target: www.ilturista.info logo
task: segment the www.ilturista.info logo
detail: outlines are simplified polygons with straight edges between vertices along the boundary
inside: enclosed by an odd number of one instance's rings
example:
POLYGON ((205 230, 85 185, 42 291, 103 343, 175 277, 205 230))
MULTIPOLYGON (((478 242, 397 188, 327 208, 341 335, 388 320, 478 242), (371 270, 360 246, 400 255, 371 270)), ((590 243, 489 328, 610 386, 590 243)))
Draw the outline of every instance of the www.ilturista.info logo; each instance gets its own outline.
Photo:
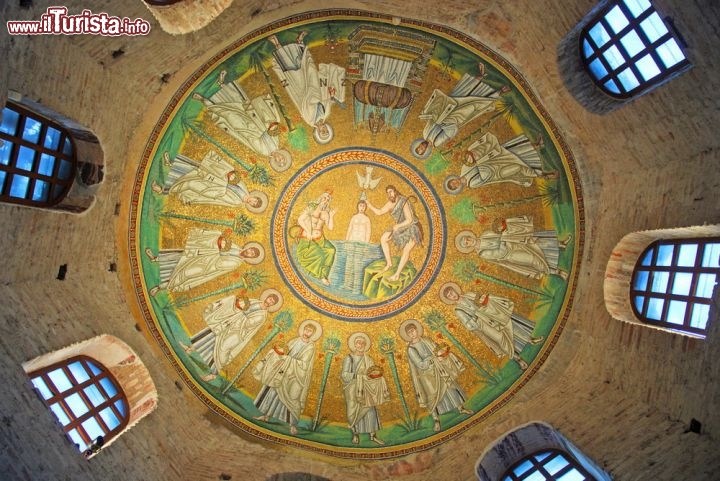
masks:
POLYGON ((7 21, 8 32, 12 35, 66 35, 89 34, 108 36, 133 35, 147 35, 150 31, 150 23, 140 18, 134 20, 109 15, 105 13, 94 14, 88 9, 83 10, 81 14, 75 15, 68 15, 66 7, 57 6, 47 8, 47 13, 42 14, 40 21, 7 21))

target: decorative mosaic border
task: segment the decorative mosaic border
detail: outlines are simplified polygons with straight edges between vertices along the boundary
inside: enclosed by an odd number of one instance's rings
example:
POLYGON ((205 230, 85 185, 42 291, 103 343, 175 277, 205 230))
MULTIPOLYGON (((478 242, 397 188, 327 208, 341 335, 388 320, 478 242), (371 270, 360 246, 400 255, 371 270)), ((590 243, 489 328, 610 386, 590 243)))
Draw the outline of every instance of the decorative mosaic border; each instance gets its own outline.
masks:
POLYGON ((444 217, 438 197, 428 181, 412 166, 397 158, 394 154, 376 149, 362 147, 354 148, 350 147, 325 154, 300 170, 289 182, 285 190, 280 194, 271 223, 273 254, 277 267, 285 276, 290 287, 305 304, 335 319, 350 321, 354 320, 371 321, 385 319, 405 309, 418 300, 438 274, 444 255, 446 236, 446 229, 444 217), (372 305, 350 305, 333 301, 315 291, 298 273, 290 260, 290 247, 287 240, 288 214, 305 184, 322 172, 345 165, 356 165, 360 162, 366 162, 394 170, 406 179, 424 201, 432 235, 430 236, 427 257, 423 266, 417 270, 421 273, 413 282, 411 286, 398 296, 387 301, 372 305))
POLYGON ((268 432, 247 424, 225 410, 193 381, 170 347, 149 306, 140 260, 143 251, 137 243, 139 238, 139 207, 142 202, 148 169, 157 145, 172 114, 194 85, 225 57, 256 39, 287 26, 340 18, 350 20, 369 20, 397 24, 398 18, 389 15, 353 9, 332 9, 314 11, 281 19, 247 34, 213 56, 192 74, 173 95, 149 136, 134 179, 128 215, 128 247, 131 276, 136 301, 151 333, 170 362, 196 396, 222 418, 257 438, 305 449, 333 457, 374 460, 397 457, 438 446, 486 420, 505 406, 540 368, 555 345, 566 324, 575 295, 582 254, 584 250, 585 224, 584 200, 575 159, 557 127, 527 82, 513 66, 495 52, 471 37, 452 28, 418 20, 400 18, 399 25, 423 30, 461 44, 477 52, 506 72, 546 126, 555 145, 562 154, 574 195, 576 232, 575 239, 576 252, 560 317, 556 321, 547 341, 523 376, 480 414, 429 439, 403 446, 384 449, 333 449, 273 432, 268 432))

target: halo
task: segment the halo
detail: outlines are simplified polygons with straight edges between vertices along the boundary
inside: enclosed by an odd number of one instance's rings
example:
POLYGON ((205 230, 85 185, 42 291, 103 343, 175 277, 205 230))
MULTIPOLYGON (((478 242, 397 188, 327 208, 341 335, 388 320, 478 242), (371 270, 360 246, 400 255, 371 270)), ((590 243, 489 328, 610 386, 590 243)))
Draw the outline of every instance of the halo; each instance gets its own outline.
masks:
POLYGON ((473 232, 469 230, 463 230, 458 233, 455 238, 455 246, 457 250, 461 253, 466 254, 474 252, 475 248, 474 246, 470 246, 470 247, 462 245, 461 241, 464 237, 468 236, 472 236, 473 238, 477 238, 473 232))
POLYGON ((269 164, 271 168, 277 172, 283 172, 290 168, 292 162, 292 158, 291 153, 284 149, 279 149, 273 152, 279 154, 284 159, 284 163, 280 164, 274 155, 270 155, 269 160, 269 164))
POLYGON ((415 150, 418 145, 426 139, 423 138, 419 138, 414 140, 411 144, 410 149, 411 154, 418 160, 424 160, 428 158, 432 152, 433 148, 431 143, 428 143, 428 147, 422 155, 418 155, 415 150))
POLYGON ((313 137, 316 142, 321 145, 327 144, 333 139, 334 135, 334 131, 330 124, 325 123, 326 128, 327 128, 329 133, 326 138, 322 138, 319 133, 318 129, 315 127, 313 130, 313 137))
POLYGON ((365 348, 363 352, 367 352, 371 346, 371 342, 369 337, 366 333, 362 332, 357 332, 350 335, 348 339, 348 346, 351 351, 355 352, 355 341, 359 338, 363 338, 365 341, 365 348))
POLYGON ((260 296, 260 301, 263 302, 271 295, 277 296, 278 302, 272 306, 267 309, 267 313, 273 313, 280 309, 284 301, 282 294, 277 290, 272 288, 268 288, 263 291, 260 296))
POLYGON ((412 341, 405 331, 406 327, 411 324, 415 325, 417 329, 420 338, 423 334, 424 329, 421 323, 415 319, 408 319, 401 324, 399 328, 399 334, 402 339, 407 342, 412 341))
POLYGON ((446 288, 452 287, 458 294, 460 297, 462 294, 462 290, 458 284, 454 282, 450 281, 443 284, 440 288, 439 292, 439 296, 442 302, 446 304, 451 305, 458 303, 456 300, 449 299, 445 294, 446 288))
POLYGON ((322 336, 322 326, 316 321, 311 319, 307 319, 301 323, 298 329, 298 334, 301 336, 306 325, 312 325, 316 328, 314 332, 310 339, 310 343, 316 341, 322 336))
POLYGON ((443 188, 446 193, 453 195, 459 194, 464 190, 465 184, 461 182, 459 187, 455 189, 450 188, 449 183, 453 180, 457 179, 462 181, 462 177, 455 175, 448 175, 443 183, 443 188))
POLYGON ((260 243, 256 242, 247 242, 241 249, 241 251, 253 247, 257 248, 260 252, 259 256, 255 258, 243 258, 244 262, 250 265, 256 265, 260 263, 264 260, 265 256, 265 249, 260 243))
POLYGON ((269 203, 267 194, 258 190, 254 190, 249 192, 249 197, 257 197, 260 201, 260 205, 256 207, 249 204, 250 203, 245 203, 245 206, 248 211, 255 214, 259 214, 263 212, 267 209, 268 203, 269 203))

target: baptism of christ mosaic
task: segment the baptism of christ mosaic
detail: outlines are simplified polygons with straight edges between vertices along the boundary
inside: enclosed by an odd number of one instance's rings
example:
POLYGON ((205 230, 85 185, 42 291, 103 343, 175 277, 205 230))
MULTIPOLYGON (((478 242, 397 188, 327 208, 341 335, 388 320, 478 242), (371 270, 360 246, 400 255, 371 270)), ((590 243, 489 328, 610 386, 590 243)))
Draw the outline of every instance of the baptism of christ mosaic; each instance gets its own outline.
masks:
POLYGON ((128 241, 136 295, 151 331, 186 382, 209 407, 242 430, 256 437, 340 457, 386 458, 428 448, 457 435, 499 409, 537 371, 555 343, 570 308, 583 240, 582 201, 573 160, 556 128, 521 76, 501 56, 461 34, 435 25, 355 11, 318 11, 280 21, 247 35, 211 58, 186 81, 166 108, 147 143, 135 180, 128 241))

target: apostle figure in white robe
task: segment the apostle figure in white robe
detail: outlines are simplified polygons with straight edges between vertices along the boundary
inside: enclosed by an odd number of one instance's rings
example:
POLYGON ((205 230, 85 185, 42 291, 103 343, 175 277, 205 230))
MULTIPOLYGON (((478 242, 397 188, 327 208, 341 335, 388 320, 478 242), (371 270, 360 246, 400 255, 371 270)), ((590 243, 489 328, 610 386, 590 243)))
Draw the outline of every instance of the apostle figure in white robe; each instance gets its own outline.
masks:
POLYGON ((422 138, 414 141, 410 151, 418 158, 425 158, 433 147, 440 147, 455 137, 463 126, 485 113, 494 111, 501 94, 505 92, 505 88, 498 90, 481 81, 482 77, 475 77, 466 73, 458 82, 449 95, 435 88, 418 118, 426 121, 422 138))
POLYGON ((272 68, 293 102, 305 123, 313 128, 313 137, 318 144, 325 144, 331 141, 334 135, 333 130, 328 121, 332 104, 337 103, 342 105, 345 97, 345 69, 337 65, 324 63, 316 65, 310 52, 303 42, 306 32, 302 32, 293 44, 281 45, 275 34, 268 38, 275 47, 272 62, 272 68))
POLYGON ((221 86, 220 90, 208 98, 203 97, 198 93, 193 93, 193 98, 202 102, 206 107, 211 119, 224 131, 239 141, 255 153, 270 159, 271 166, 279 165, 283 166, 283 170, 292 161, 289 152, 280 148, 278 137, 280 126, 280 116, 274 101, 270 94, 255 97, 251 99, 237 81, 224 84, 225 71, 221 71, 218 82, 221 86))
POLYGON ((459 177, 455 177, 457 185, 449 184, 451 193, 459 193, 462 187, 475 188, 487 185, 509 182, 525 187, 530 187, 536 178, 552 178, 557 177, 557 172, 543 172, 540 156, 535 147, 525 135, 520 135, 501 145, 496 136, 491 133, 487 132, 469 146, 465 154, 464 164, 462 165, 459 177))
POLYGON ((184 292, 235 270, 243 264, 259 264, 264 258, 265 252, 261 244, 254 242, 250 242, 241 247, 233 245, 227 234, 217 230, 192 228, 189 232, 185 245, 183 249, 161 249, 156 257, 149 248, 145 249, 145 253, 152 262, 158 262, 160 270, 160 283, 150 290, 150 295, 155 296, 160 290, 165 289, 171 292, 184 292))
POLYGON ((480 257, 488 261, 504 267, 523 276, 539 280, 550 274, 560 276, 563 280, 567 280, 569 274, 558 267, 560 250, 565 248, 570 240, 570 235, 560 242, 556 230, 535 231, 532 218, 528 216, 519 216, 505 219, 496 219, 491 230, 483 232, 479 238, 469 231, 462 231, 458 233, 455 240, 456 248, 463 253, 477 252, 480 257))
POLYGON ((290 426, 290 434, 296 435, 298 421, 305 407, 315 356, 315 342, 322 336, 322 329, 319 323, 313 320, 305 320, 300 326, 298 332, 299 336, 289 341, 286 346, 276 344, 255 367, 253 371, 253 376, 264 385, 253 402, 262 414, 254 419, 265 422, 274 418, 286 423, 290 426))
POLYGON ((451 352, 448 345, 438 345, 431 339, 422 335, 423 329, 421 324, 415 320, 411 319, 400 324, 399 335, 408 343, 407 354, 413 386, 419 406, 428 410, 433 420, 433 430, 438 433, 441 429, 440 415, 456 410, 459 414, 472 414, 473 412, 464 406, 467 396, 456 380, 465 369, 460 360, 451 352))
POLYGON ((380 445, 386 444, 375 434, 381 427, 377 409, 377 406, 389 401, 389 391, 381 369, 366 352, 370 349, 370 339, 368 335, 362 332, 352 333, 347 343, 351 353, 344 357, 341 374, 341 379, 343 386, 348 423, 352 432, 352 444, 358 444, 360 433, 368 433, 370 442, 380 445))
POLYGON ((487 345, 497 358, 514 359, 523 371, 528 368, 527 362, 519 356, 527 344, 536 344, 543 341, 544 337, 534 337, 533 333, 535 326, 534 322, 514 312, 514 303, 509 299, 497 296, 472 292, 463 293, 457 284, 450 282, 441 287, 440 298, 446 303, 455 306, 454 311, 456 316, 465 327, 487 345))
POLYGON ((259 213, 265 210, 268 204, 267 194, 259 191, 250 191, 240 179, 239 173, 215 151, 209 151, 200 163, 183 155, 177 155, 171 162, 168 154, 164 153, 165 163, 171 166, 163 186, 153 182, 152 189, 155 193, 161 194, 174 195, 185 205, 212 205, 228 207, 234 207, 245 206, 251 213, 259 213))
POLYGON ((282 298, 279 292, 274 289, 266 289, 261 295, 259 299, 250 299, 243 294, 227 296, 214 302, 206 307, 203 312, 203 319, 207 326, 190 338, 191 346, 183 346, 188 353, 195 351, 199 354, 209 369, 209 373, 201 377, 203 381, 211 381, 215 379, 220 371, 224 370, 227 365, 234 360, 260 328, 267 319, 268 313, 276 311, 281 306, 282 298))

